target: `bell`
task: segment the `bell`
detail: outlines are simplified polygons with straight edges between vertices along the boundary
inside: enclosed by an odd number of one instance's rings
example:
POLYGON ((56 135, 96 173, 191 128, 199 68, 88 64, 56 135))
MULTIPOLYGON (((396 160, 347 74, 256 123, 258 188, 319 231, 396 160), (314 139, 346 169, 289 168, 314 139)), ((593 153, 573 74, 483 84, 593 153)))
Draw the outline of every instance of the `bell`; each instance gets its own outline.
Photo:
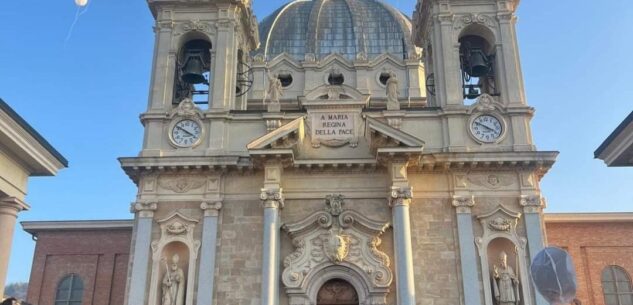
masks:
POLYGON ((469 53, 468 62, 468 74, 473 77, 478 77, 485 76, 490 71, 490 67, 487 63, 488 61, 487 57, 482 50, 478 49, 471 49, 469 53))
POLYGON ((186 60, 185 64, 182 71, 182 79, 185 83, 194 84, 206 83, 207 81, 203 74, 204 72, 204 66, 202 61, 202 57, 197 54, 195 55, 189 55, 186 60))

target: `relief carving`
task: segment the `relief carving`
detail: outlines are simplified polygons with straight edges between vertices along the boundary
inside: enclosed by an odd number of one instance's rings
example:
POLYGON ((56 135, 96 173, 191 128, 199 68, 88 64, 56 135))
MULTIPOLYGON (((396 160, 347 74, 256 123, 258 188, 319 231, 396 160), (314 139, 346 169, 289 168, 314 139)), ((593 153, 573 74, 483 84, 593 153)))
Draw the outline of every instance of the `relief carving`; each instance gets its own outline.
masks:
POLYGON ((299 289, 306 286, 305 279, 329 266, 341 266, 361 271, 362 276, 366 278, 366 282, 374 287, 385 288, 389 286, 393 277, 388 256, 379 249, 381 242, 380 236, 385 232, 389 224, 368 219, 355 211, 343 209, 344 197, 337 194, 327 195, 325 210, 317 212, 298 222, 284 225, 282 229, 288 233, 293 241, 294 251, 283 260, 284 269, 282 275, 282 281, 288 289, 299 289))
POLYGON ((204 176, 198 175, 161 175, 158 180, 159 184, 162 188, 170 190, 177 193, 185 193, 191 190, 197 189, 205 185, 206 180, 204 176))
POLYGON ((490 189, 497 189, 514 184, 513 175, 508 174, 488 173, 469 173, 467 179, 470 183, 490 189))

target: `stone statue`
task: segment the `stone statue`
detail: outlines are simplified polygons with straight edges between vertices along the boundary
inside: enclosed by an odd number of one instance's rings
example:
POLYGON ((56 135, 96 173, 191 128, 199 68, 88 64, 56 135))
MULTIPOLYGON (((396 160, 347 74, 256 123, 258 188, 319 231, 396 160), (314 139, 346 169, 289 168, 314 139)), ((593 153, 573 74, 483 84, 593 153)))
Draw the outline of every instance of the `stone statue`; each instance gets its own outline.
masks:
POLYGON ((513 269, 507 263, 507 255, 503 250, 500 254, 499 259, 500 265, 493 265, 493 292, 498 305, 518 305, 520 301, 519 286, 519 280, 513 269))
POLYGON ((185 282, 184 273, 182 269, 178 267, 179 258, 178 253, 172 256, 172 261, 171 265, 168 265, 166 259, 165 262, 166 271, 162 281, 162 301, 161 305, 184 305, 184 292, 185 282))
POLYGON ((270 103, 279 103, 280 97, 283 95, 282 86, 281 82, 277 76, 278 75, 273 75, 269 73, 268 76, 268 92, 267 92, 270 103))
POLYGON ((398 97, 398 80, 396 75, 393 71, 389 73, 389 77, 386 83, 387 106, 387 110, 399 110, 400 108, 398 97))

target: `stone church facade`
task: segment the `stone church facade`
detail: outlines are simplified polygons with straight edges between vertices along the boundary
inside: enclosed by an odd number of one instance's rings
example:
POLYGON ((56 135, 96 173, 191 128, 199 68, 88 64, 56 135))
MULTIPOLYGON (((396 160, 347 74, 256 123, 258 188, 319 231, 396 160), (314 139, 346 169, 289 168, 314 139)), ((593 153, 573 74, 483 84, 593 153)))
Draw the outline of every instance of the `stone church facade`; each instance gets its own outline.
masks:
MULTIPOLYGON (((130 211, 134 214, 129 255, 114 251, 103 257, 108 275, 121 277, 122 263, 126 261, 125 289, 118 285, 115 302, 94 291, 89 304, 207 305, 216 304, 265 305, 414 305, 491 305, 495 304, 546 305, 535 292, 527 275, 531 258, 544 246, 543 206, 539 182, 554 162, 558 152, 537 151, 530 134, 530 120, 534 112, 525 99, 514 24, 517 1, 493 0, 419 1, 412 21, 387 4, 368 0, 293 1, 285 5, 258 25, 248 0, 188 1, 148 0, 154 18, 156 42, 147 111, 140 115, 145 128, 143 147, 138 156, 119 158, 123 169, 139 189, 130 211)), ((76 300, 37 297, 36 304, 75 304, 76 300)), ((70 296, 79 283, 71 277, 64 289, 70 296)))

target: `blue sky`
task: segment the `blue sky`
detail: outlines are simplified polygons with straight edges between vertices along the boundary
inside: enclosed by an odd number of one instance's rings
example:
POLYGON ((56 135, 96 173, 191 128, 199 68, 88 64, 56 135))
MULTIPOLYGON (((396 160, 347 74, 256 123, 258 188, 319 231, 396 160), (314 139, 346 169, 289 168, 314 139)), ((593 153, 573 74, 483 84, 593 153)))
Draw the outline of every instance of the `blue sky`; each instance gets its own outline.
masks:
MULTIPOLYGON (((68 40, 69 29, 77 12, 73 0, 6 0, 0 2, 0 97, 7 102, 69 159, 71 165, 56 177, 31 178, 27 200, 33 209, 19 215, 20 220, 104 219, 130 218, 128 207, 135 197, 135 187, 119 167, 117 157, 137 155, 142 143, 142 127, 137 117, 146 107, 153 45, 152 17, 144 0, 90 0, 87 10, 80 16, 68 40)), ((542 181, 543 194, 548 200, 548 212, 607 211, 631 211, 633 201, 633 168, 608 168, 599 160, 593 159, 593 152, 633 108, 633 86, 630 79, 633 66, 633 3, 629 0, 587 1, 558 0, 554 1, 522 1, 517 14, 519 18, 517 28, 528 103, 537 109, 532 123, 533 135, 539 150, 560 150, 558 161, 542 181)), ((7 282, 28 280, 34 245, 30 236, 17 227, 7 282)), ((273 0, 255 0, 254 9, 260 20, 287 1, 273 0)), ((410 16, 415 6, 414 0, 387 1, 410 16)))

